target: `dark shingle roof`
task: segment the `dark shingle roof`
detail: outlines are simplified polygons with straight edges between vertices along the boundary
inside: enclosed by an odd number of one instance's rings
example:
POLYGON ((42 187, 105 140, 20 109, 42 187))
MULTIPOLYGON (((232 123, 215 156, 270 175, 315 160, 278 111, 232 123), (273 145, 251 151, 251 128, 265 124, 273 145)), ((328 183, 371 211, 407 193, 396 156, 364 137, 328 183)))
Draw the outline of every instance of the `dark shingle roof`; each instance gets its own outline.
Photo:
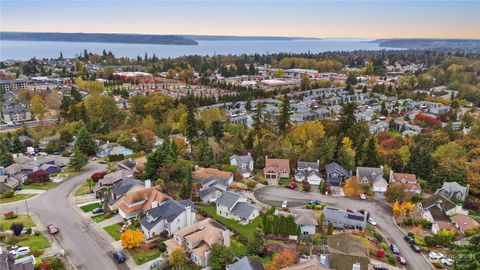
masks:
POLYGON ((136 185, 144 185, 144 182, 140 180, 131 178, 127 178, 113 184, 112 193, 116 194, 117 196, 126 194, 127 191, 131 188, 136 185))
POLYGON ((320 169, 319 168, 319 164, 316 162, 312 162, 298 161, 297 164, 297 169, 306 169, 310 168, 316 170, 320 169))
POLYGON ((221 197, 216 200, 217 205, 218 204, 227 206, 229 208, 233 207, 238 200, 241 196, 242 195, 229 191, 224 191, 221 196, 221 197))
POLYGON ((241 218, 243 218, 247 219, 257 208, 256 208, 251 204, 247 202, 238 202, 231 211, 231 213, 241 218))
POLYGON ((182 213, 184 212, 186 206, 194 206, 193 202, 190 200, 180 201, 180 202, 173 200, 168 200, 159 206, 149 209, 151 210, 146 211, 146 215, 139 221, 145 228, 150 229, 154 227, 159 221, 164 220, 171 222, 182 213), (152 222, 148 222, 148 215, 156 219, 152 222))
POLYGON ((328 174, 333 171, 337 170, 342 173, 351 177, 351 172, 347 170, 337 163, 335 162, 331 162, 333 163, 330 163, 325 166, 326 172, 328 174))
POLYGON ((447 198, 439 194, 433 194, 433 195, 421 201, 422 207, 423 209, 427 209, 433 206, 438 204, 445 211, 447 211, 452 209, 456 207, 456 206, 457 205, 447 198))
POLYGON ((245 256, 246 257, 244 257, 235 263, 229 266, 228 270, 263 270, 265 269, 262 263, 259 262, 251 259, 245 256))

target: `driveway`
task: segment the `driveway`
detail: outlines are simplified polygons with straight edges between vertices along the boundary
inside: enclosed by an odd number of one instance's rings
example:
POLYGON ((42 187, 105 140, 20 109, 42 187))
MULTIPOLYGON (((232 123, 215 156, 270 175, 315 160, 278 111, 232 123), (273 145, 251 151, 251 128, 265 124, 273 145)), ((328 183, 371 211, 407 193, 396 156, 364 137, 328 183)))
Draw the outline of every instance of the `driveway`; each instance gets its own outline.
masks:
POLYGON ((383 203, 375 201, 355 199, 344 197, 331 197, 322 195, 317 192, 303 192, 289 189, 277 186, 266 186, 255 191, 255 195, 256 199, 263 203, 280 207, 283 201, 287 199, 289 207, 294 207, 305 206, 309 200, 318 200, 332 206, 346 209, 347 208, 358 210, 366 210, 370 213, 372 217, 377 223, 377 227, 383 234, 388 242, 396 244, 407 261, 407 269, 418 270, 424 270, 433 269, 433 266, 421 255, 414 252, 403 238, 405 234, 398 229, 393 221, 390 207, 383 203))
POLYGON ((2 212, 11 210, 19 212, 27 212, 26 204, 28 207, 28 211, 36 214, 43 226, 53 223, 58 227, 60 231, 55 237, 64 250, 70 262, 79 270, 108 269, 128 269, 127 264, 118 265, 113 261, 112 256, 113 248, 109 242, 105 239, 89 225, 90 221, 81 216, 74 207, 71 202, 69 196, 72 191, 95 172, 105 171, 105 165, 92 162, 87 165, 82 173, 72 178, 62 182, 55 187, 40 195, 27 201, 27 204, 23 201, 0 206, 2 212))

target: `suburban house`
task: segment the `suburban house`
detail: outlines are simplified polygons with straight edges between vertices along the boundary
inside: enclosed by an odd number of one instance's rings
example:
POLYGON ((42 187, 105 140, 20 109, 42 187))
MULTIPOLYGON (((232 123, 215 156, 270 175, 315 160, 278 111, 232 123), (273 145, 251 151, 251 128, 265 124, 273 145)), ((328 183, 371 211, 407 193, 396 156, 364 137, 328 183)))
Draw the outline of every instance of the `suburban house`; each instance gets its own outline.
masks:
POLYGON ((337 163, 335 162, 331 162, 333 163, 330 163, 325 166, 326 174, 326 182, 333 186, 339 186, 347 179, 352 177, 352 172, 347 170, 337 163))
POLYGON ((108 143, 98 146, 97 154, 96 155, 101 158, 110 156, 115 155, 131 156, 133 154, 133 150, 127 148, 119 144, 115 143, 110 143, 106 142, 108 143))
POLYGON ((310 235, 315 234, 316 230, 316 227, 318 224, 317 220, 313 211, 304 209, 294 209, 292 212, 294 216, 294 220, 296 224, 300 227, 300 231, 302 235, 310 235))
POLYGON ((457 205, 449 199, 439 194, 433 194, 433 195, 421 201, 418 206, 421 211, 423 218, 431 222, 432 222, 432 232, 436 234, 439 230, 444 229, 455 229, 451 222, 450 216, 458 214, 469 214, 463 210, 461 205, 457 205))
POLYGON ((459 214, 451 217, 451 220, 457 230, 458 230, 464 235, 470 230, 474 229, 480 226, 478 222, 467 215, 463 214, 459 214))
POLYGON ((447 198, 459 201, 465 201, 465 200, 468 196, 469 191, 469 187, 468 183, 467 186, 463 186, 459 184, 456 182, 444 182, 441 188, 436 191, 437 194, 440 194, 447 198))
POLYGON ((231 232, 227 229, 212 219, 208 218, 178 231, 173 234, 173 238, 166 241, 163 243, 166 245, 168 254, 171 254, 173 250, 179 247, 183 247, 185 251, 189 254, 192 261, 200 267, 206 267, 210 265, 210 261, 209 261, 211 249, 217 242, 228 247, 230 246, 230 238, 231 232))
POLYGON ((247 178, 251 176, 254 170, 254 163, 253 159, 250 154, 249 152, 248 155, 238 156, 239 155, 234 155, 230 156, 230 163, 231 165, 235 165, 237 168, 237 172, 241 174, 243 178, 247 178))
POLYGON ((213 176, 217 177, 217 179, 221 179, 229 188, 233 181, 233 173, 219 170, 219 169, 214 168, 210 168, 196 167, 194 172, 192 172, 192 180, 197 182, 201 182, 201 181, 213 176))
POLYGON ((265 270, 265 268, 261 262, 248 258, 250 257, 245 256, 235 263, 226 266, 226 270, 265 270))
POLYGON ((190 200, 178 201, 172 200, 168 200, 158 206, 146 211, 144 217, 140 219, 141 228, 147 239, 149 239, 164 232, 169 236, 178 231, 192 225, 196 222, 196 214, 194 210, 194 203, 190 200))
POLYGON ((313 256, 313 257, 305 261, 301 261, 298 263, 288 267, 280 269, 283 270, 329 270, 329 268, 324 265, 322 265, 320 260, 317 256, 313 256))
POLYGON ((115 182, 110 190, 106 187, 99 190, 104 191, 108 190, 110 192, 104 193, 105 199, 110 210, 113 211, 117 210, 123 198, 127 195, 143 189, 151 187, 151 181, 149 180, 144 181, 136 179, 130 178, 126 178, 119 181, 115 182))
POLYGON ((365 270, 369 269, 368 266, 370 262, 367 250, 360 239, 348 233, 342 233, 338 234, 331 235, 327 237, 327 244, 325 248, 327 251, 327 261, 328 269, 343 270, 350 270, 354 269, 365 270), (356 268, 353 267, 355 264, 356 268))
POLYGON ((305 180, 309 182, 309 184, 314 185, 320 185, 322 179, 319 172, 319 162, 317 159, 317 162, 310 162, 298 161, 297 163, 297 167, 295 175, 295 180, 300 182, 305 180))
POLYGON ((19 180, 14 178, 7 175, 0 175, 0 193, 2 193, 5 191, 10 190, 14 190, 20 185, 20 181, 19 180))
POLYGON ((23 154, 19 154, 21 155, 16 155, 14 159, 15 163, 12 164, 4 169, 4 174, 14 178, 18 180, 22 183, 27 179, 29 174, 40 169, 45 170, 49 174, 58 173, 61 169, 61 165, 56 163, 54 159, 47 157, 32 157, 23 156, 23 154))
POLYGON ((265 166, 263 170, 264 175, 266 180, 280 180, 280 178, 289 178, 290 176, 290 167, 289 160, 287 159, 271 159, 266 156, 265 159, 265 166))
POLYGON ((126 195, 123 198, 118 206, 119 214, 122 218, 127 219, 135 218, 140 214, 153 208, 158 207, 162 203, 166 201, 171 199, 169 196, 162 193, 160 186, 153 186, 155 187, 144 188, 126 195))
POLYGON ((405 190, 407 193, 414 194, 421 194, 422 190, 420 186, 417 182, 415 174, 398 173, 394 173, 393 170, 390 173, 390 177, 389 182, 390 184, 395 183, 400 183, 404 185, 405 186, 405 190))
POLYGON ((219 215, 229 219, 233 219, 245 224, 249 223, 249 222, 258 217, 260 213, 259 209, 252 204, 248 202, 247 198, 241 194, 229 191, 224 191, 220 197, 215 201, 216 205, 216 213, 219 215))
POLYGON ((117 170, 117 171, 107 174, 101 179, 98 180, 95 184, 93 191, 97 192, 101 190, 105 190, 110 187, 114 185, 116 182, 129 178, 133 176, 131 172, 124 170, 117 170))
POLYGON ((327 225, 330 223, 332 224, 334 228, 344 229, 345 228, 349 228, 362 230, 366 227, 367 223, 367 215, 357 212, 350 212, 337 208, 328 206, 323 209, 324 219, 324 224, 327 225))
POLYGON ((135 170, 136 166, 137 165, 135 161, 129 158, 130 159, 125 159, 117 163, 116 166, 118 169, 123 170, 129 171, 133 172, 135 170))
POLYGON ((223 179, 219 178, 216 176, 211 176, 201 181, 201 187, 199 191, 198 192, 198 196, 200 197, 201 201, 205 203, 209 202, 213 202, 217 200, 222 194, 224 191, 228 190, 228 187, 223 179))
POLYGON ((362 184, 367 184, 372 186, 374 192, 386 192, 387 188, 388 188, 388 184, 384 177, 383 172, 383 166, 379 167, 381 168, 365 167, 357 167, 356 171, 356 175, 362 184))

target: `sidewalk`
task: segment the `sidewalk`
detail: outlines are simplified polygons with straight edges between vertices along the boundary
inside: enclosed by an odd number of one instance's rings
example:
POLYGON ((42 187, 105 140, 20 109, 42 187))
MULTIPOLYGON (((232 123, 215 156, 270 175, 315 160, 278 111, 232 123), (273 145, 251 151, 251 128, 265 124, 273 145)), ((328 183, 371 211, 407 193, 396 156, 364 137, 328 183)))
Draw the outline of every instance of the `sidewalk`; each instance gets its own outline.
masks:
POLYGON ((23 189, 18 191, 17 190, 16 194, 33 194, 37 195, 42 194, 46 192, 46 190, 29 189, 23 189))
POLYGON ((122 217, 118 215, 116 215, 99 223, 97 223, 100 227, 104 228, 111 225, 119 223, 124 220, 122 218, 122 217))

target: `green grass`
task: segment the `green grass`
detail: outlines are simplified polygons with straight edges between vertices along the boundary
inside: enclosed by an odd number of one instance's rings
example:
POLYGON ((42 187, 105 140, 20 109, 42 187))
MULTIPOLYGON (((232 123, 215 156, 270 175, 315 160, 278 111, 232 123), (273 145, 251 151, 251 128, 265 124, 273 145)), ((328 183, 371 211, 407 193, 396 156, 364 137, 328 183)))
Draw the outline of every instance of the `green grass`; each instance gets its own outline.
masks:
POLYGON ((8 203, 17 201, 26 199, 30 197, 34 196, 34 194, 15 194, 13 197, 9 198, 1 198, 0 196, 0 204, 4 203, 8 203))
POLYGON ((75 196, 83 195, 91 193, 90 191, 90 187, 92 191, 95 184, 96 183, 91 182, 90 186, 89 187, 89 183, 90 182, 86 181, 78 188, 77 189, 75 193, 75 196))
POLYGON ((237 222, 238 221, 228 219, 217 215, 215 206, 199 206, 198 208, 202 209, 204 211, 209 214, 212 218, 225 226, 250 240, 253 236, 254 231, 258 226, 261 222, 261 216, 260 216, 256 218, 248 224, 246 225, 242 225, 237 222))
POLYGON ((32 183, 27 185, 23 185, 24 190, 25 189, 42 190, 47 190, 56 186, 59 183, 53 182, 46 182, 44 183, 32 183))
POLYGON ((157 258, 161 256, 161 252, 157 249, 155 248, 145 251, 138 248, 134 248, 136 249, 129 250, 129 252, 132 257, 137 265, 141 265, 147 262, 157 258))
POLYGON ((102 212, 102 214, 94 216, 91 217, 91 218, 94 222, 99 223, 105 220, 106 220, 105 216, 102 212))
POLYGON ((236 239, 235 238, 231 238, 231 246, 233 250, 237 256, 242 256, 246 254, 247 252, 247 248, 244 244, 240 242, 236 239))
POLYGON ((269 264, 272 262, 273 257, 275 254, 275 253, 270 256, 266 256, 262 257, 262 261, 264 265, 269 264))
POLYGON ((41 234, 37 236, 28 236, 28 239, 18 242, 17 245, 30 247, 31 250, 39 250, 48 248, 51 246, 49 242, 45 237, 43 234, 41 234))
POLYGON ((30 216, 23 215, 19 215, 17 218, 13 219, 5 219, 4 216, 1 216, 0 219, 0 227, 1 227, 5 230, 9 230, 11 224, 14 223, 22 223, 26 229, 27 228, 35 227, 36 225, 30 216))
POLYGON ((104 228, 104 229, 111 237, 117 241, 120 239, 120 234, 121 236, 120 230, 122 226, 119 224, 115 224, 105 227, 104 228))
POLYGON ((287 178, 282 178, 280 179, 278 184, 281 185, 289 185, 292 181, 291 179, 287 178))
POLYGON ((96 208, 100 208, 101 207, 100 203, 96 202, 96 203, 89 204, 79 207, 85 212, 89 212, 96 208))

